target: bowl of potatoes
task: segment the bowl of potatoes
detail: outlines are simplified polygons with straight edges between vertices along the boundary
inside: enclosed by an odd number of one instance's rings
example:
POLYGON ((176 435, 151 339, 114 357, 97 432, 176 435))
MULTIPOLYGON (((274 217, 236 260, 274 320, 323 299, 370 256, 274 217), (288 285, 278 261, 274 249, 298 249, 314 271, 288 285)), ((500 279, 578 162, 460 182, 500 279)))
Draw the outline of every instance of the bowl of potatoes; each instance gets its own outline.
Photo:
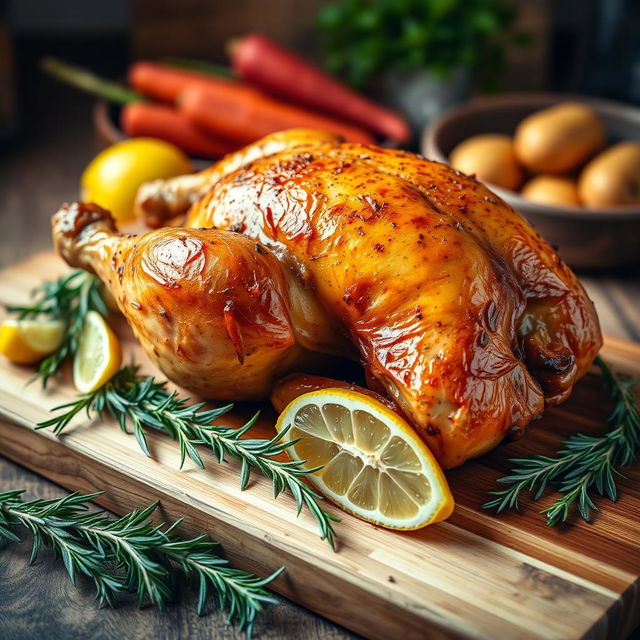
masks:
POLYGON ((545 239, 557 247, 562 258, 574 268, 594 270, 640 266, 640 109, 595 98, 567 94, 523 93, 475 100, 446 113, 426 128, 422 141, 422 152, 427 158, 444 162, 467 174, 473 174, 528 218, 545 239))

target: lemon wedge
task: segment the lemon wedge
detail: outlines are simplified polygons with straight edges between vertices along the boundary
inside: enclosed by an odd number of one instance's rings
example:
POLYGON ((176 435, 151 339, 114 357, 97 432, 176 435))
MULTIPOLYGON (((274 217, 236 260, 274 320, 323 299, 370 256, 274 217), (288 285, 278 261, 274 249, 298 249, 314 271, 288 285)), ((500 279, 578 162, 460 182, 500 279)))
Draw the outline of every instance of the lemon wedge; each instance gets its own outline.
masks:
POLYGON ((20 320, 13 318, 9 318, 0 325, 0 353, 8 358, 12 362, 20 364, 32 364, 38 362, 55 351, 63 343, 66 325, 62 320, 40 319, 26 319, 20 320))
POLYGON ((96 390, 106 382, 117 372, 120 367, 122 357, 120 344, 118 338, 108 325, 101 314, 94 310, 87 312, 73 364, 73 379, 75 387, 82 393, 88 393, 96 390))
POLYGON ((296 441, 288 450, 292 458, 305 461, 305 468, 323 467, 308 477, 322 494, 353 515, 375 524, 394 529, 417 529, 445 519, 453 512, 454 503, 444 474, 430 451, 407 422, 380 402, 361 393, 346 389, 330 388, 303 394, 292 401, 280 415, 276 427, 286 441, 296 441))

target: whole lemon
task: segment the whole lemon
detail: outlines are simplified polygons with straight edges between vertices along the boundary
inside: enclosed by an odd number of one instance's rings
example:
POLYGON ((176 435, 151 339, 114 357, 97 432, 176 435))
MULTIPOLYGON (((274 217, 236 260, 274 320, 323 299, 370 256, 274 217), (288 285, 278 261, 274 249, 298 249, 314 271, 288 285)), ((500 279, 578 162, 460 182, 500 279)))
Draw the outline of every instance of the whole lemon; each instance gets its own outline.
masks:
POLYGON ((137 191, 142 184, 151 180, 168 178, 192 172, 192 167, 186 155, 174 145, 154 138, 132 138, 113 145, 98 154, 89 164, 83 173, 81 180, 81 197, 83 201, 95 203, 110 211, 118 222, 129 221, 134 217, 134 202, 137 191))

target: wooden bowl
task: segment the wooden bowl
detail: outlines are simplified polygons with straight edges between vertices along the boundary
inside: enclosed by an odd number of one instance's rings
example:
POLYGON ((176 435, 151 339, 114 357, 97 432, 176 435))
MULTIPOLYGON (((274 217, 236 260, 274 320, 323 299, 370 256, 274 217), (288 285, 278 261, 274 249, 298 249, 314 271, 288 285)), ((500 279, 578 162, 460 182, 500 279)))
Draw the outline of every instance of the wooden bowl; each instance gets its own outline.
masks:
MULTIPOLYGON (((640 206, 593 209, 544 205, 522 198, 519 194, 488 184, 491 189, 524 215, 549 243, 557 247, 562 258, 574 268, 594 270, 627 268, 640 265, 640 206)), ((640 109, 634 107, 579 95, 548 93, 522 93, 475 100, 461 107, 448 111, 426 128, 422 138, 422 152, 427 158, 447 163, 450 153, 457 144, 471 136, 484 133, 504 133, 512 135, 517 125, 523 118, 536 111, 564 101, 580 101, 591 105, 599 114, 606 128, 608 145, 624 140, 640 141, 640 109)))

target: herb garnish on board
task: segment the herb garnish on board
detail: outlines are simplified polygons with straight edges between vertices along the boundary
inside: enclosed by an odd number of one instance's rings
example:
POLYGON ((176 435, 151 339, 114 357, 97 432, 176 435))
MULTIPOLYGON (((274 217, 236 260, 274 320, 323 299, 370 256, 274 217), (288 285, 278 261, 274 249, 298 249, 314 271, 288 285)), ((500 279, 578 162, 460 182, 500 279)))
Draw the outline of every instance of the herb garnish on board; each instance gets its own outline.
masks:
POLYGON ((199 580, 198 614, 202 615, 211 592, 217 594, 221 608, 226 609, 229 622, 235 623, 250 636, 256 615, 266 604, 278 602, 265 587, 282 572, 282 568, 264 580, 247 572, 230 567, 227 561, 214 552, 216 545, 203 534, 190 538, 182 538, 176 531, 181 519, 169 526, 152 524, 149 519, 159 503, 142 510, 137 509, 119 518, 114 518, 101 511, 89 511, 86 504, 103 494, 99 493, 85 495, 73 493, 59 499, 23 501, 20 491, 0 492, 0 541, 17 542, 21 540, 17 532, 27 528, 33 536, 31 562, 35 560, 42 547, 49 547, 63 562, 73 584, 79 574, 87 576, 94 583, 98 605, 111 605, 116 594, 122 592, 134 592, 139 607, 148 601, 162 611, 174 597, 174 577, 179 572, 199 580))
POLYGON ((591 512, 598 509, 593 500, 593 494, 607 497, 614 502, 617 498, 616 479, 624 476, 621 470, 635 461, 640 447, 640 406, 632 388, 637 381, 613 372, 599 355, 593 363, 600 369, 602 378, 608 387, 614 402, 614 409, 608 421, 612 428, 603 436, 572 435, 562 443, 564 447, 556 452, 556 456, 534 455, 524 458, 510 460, 514 465, 509 475, 499 478, 497 482, 509 485, 505 489, 489 492, 494 498, 483 505, 484 508, 492 508, 499 512, 508 509, 517 509, 520 494, 524 491, 531 491, 534 502, 539 499, 547 487, 552 486, 562 495, 541 512, 547 516, 548 525, 553 526, 566 521, 575 504, 581 517, 588 522, 591 518, 591 512))

